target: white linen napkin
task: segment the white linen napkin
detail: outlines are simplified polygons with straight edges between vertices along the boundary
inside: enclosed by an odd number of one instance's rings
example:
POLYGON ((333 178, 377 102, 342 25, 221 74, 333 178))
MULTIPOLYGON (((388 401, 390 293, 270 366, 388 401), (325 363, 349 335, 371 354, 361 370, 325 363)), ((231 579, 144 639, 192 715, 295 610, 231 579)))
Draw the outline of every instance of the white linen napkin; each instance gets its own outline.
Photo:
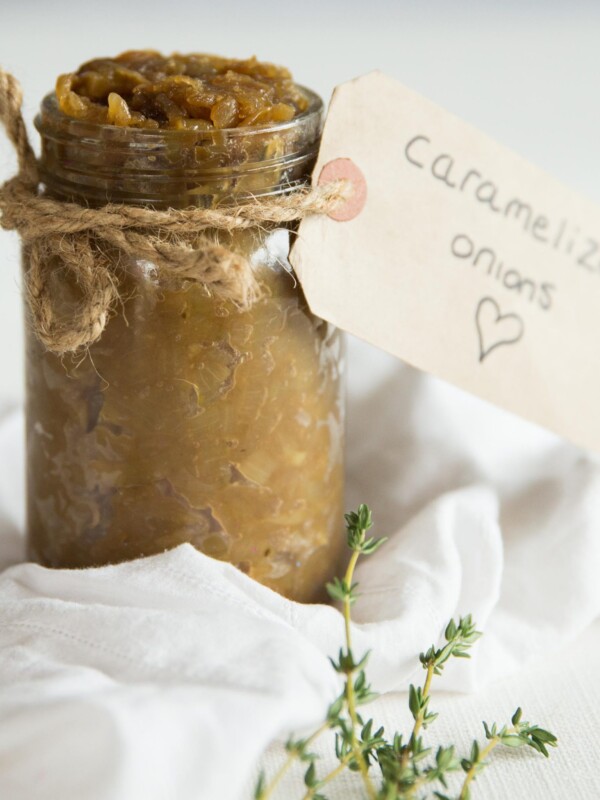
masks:
MULTIPOLYGON (((0 797, 25 800, 238 800, 261 751, 275 738, 320 722, 339 685, 326 656, 335 655, 343 640, 342 616, 333 607, 290 603, 228 565, 207 558, 187 544, 155 557, 94 570, 52 570, 21 562, 23 557, 22 414, 16 410, 0 422, 0 613, 0 797)), ((470 611, 485 634, 470 661, 448 666, 441 685, 447 689, 470 690, 514 669, 534 655, 558 648, 592 622, 600 613, 600 468, 597 459, 522 421, 409 368, 359 342, 351 342, 348 465, 348 508, 364 501, 373 507, 377 535, 388 535, 391 541, 358 567, 361 597, 355 608, 354 652, 371 649, 369 676, 377 691, 403 689, 418 673, 417 653, 439 640, 448 618, 470 611)))

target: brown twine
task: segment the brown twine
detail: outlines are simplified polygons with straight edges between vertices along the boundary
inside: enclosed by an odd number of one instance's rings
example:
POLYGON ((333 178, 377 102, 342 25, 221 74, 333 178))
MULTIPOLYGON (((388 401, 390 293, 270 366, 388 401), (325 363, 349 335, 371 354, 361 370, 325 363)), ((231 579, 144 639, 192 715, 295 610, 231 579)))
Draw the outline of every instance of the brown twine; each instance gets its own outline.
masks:
POLYGON ((309 215, 327 213, 348 197, 348 186, 339 182, 295 191, 274 199, 257 199, 223 209, 188 208, 163 210, 112 203, 95 209, 42 196, 39 192, 38 162, 30 145, 22 115, 22 90, 15 77, 0 68, 0 119, 18 156, 18 174, 0 187, 0 227, 19 232, 28 254, 24 275, 24 289, 34 332, 47 349, 60 355, 87 347, 99 339, 111 314, 121 300, 119 289, 119 258, 109 254, 115 248, 125 256, 154 263, 163 278, 198 282, 206 286, 215 296, 233 301, 241 307, 248 307, 259 296, 259 288, 250 263, 245 257, 199 234, 209 229, 233 232, 266 223, 287 223, 309 215), (60 306, 61 269, 74 278, 81 296, 76 308, 65 315, 60 306))

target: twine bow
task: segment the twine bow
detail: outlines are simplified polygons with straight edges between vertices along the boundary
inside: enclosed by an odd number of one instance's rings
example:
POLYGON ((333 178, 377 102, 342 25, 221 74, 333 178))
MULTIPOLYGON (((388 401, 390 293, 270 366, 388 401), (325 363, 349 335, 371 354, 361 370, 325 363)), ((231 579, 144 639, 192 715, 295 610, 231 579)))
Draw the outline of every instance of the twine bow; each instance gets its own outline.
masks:
POLYGON ((207 286, 214 295, 246 308, 259 296, 259 287, 251 265, 244 256, 217 243, 202 234, 209 229, 233 232, 265 223, 287 223, 309 215, 329 212, 347 197, 347 188, 338 182, 294 191, 279 198, 257 199, 222 209, 191 208, 158 210, 152 208, 110 203, 96 209, 39 195, 38 162, 29 142, 22 114, 22 89, 15 77, 0 68, 0 119, 17 154, 19 173, 0 187, 0 227, 18 231, 27 250, 23 283, 32 325, 38 338, 48 350, 61 355, 88 347, 99 339, 112 313, 121 300, 119 289, 120 258, 114 256, 114 248, 127 257, 152 262, 164 278, 197 282, 207 286), (60 301, 63 271, 75 280, 80 298, 66 315, 60 301))

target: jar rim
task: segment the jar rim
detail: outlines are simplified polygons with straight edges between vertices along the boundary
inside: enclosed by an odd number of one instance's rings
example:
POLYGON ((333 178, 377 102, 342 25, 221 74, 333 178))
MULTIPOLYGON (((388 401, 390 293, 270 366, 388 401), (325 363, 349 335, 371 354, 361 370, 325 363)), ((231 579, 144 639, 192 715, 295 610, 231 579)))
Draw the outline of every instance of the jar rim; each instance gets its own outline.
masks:
POLYGON ((44 120, 67 123, 75 135, 79 132, 82 138, 91 136, 95 133, 104 140, 111 138, 133 141, 139 139, 140 143, 146 141, 153 144, 167 137, 175 141, 180 139, 189 145, 191 139, 195 138, 200 142, 206 143, 218 137, 239 138, 264 134, 273 134, 288 131, 316 116, 321 117, 324 107, 323 99, 314 91, 300 84, 295 85, 304 93, 309 101, 308 107, 291 119, 281 122, 205 130, 160 128, 141 128, 94 122, 70 116, 60 109, 55 92, 50 92, 42 99, 40 111, 34 118, 34 125, 40 134, 44 133, 44 120))
POLYGON ((146 129, 91 122, 71 117, 60 109, 54 92, 43 99, 35 124, 41 138, 40 176, 47 190, 61 198, 101 205, 107 202, 124 202, 133 204, 176 207, 192 205, 209 206, 245 197, 281 194, 305 184, 315 162, 322 128, 323 100, 312 90, 301 87, 309 99, 308 108, 290 120, 278 123, 207 130, 146 129))

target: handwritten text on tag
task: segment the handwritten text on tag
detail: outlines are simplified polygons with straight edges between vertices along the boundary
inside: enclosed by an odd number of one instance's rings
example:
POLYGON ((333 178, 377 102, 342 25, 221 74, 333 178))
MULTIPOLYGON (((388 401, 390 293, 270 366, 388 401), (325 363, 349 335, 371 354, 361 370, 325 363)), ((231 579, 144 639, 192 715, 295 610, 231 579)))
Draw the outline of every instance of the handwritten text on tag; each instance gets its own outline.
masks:
POLYGON ((578 444, 600 450, 600 359, 597 354, 600 338, 600 208, 459 119, 377 71, 335 89, 314 174, 316 181, 324 166, 335 159, 350 159, 366 177, 366 202, 360 214, 344 222, 317 215, 303 220, 291 256, 312 310, 323 318, 425 370, 560 434, 578 444))

